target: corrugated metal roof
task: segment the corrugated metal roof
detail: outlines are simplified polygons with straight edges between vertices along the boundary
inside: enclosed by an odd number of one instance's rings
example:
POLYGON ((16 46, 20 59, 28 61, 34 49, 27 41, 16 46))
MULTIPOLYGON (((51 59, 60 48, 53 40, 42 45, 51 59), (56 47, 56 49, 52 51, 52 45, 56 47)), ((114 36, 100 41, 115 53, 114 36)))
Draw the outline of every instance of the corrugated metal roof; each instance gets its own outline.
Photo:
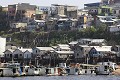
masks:
POLYGON ((59 47, 69 47, 69 45, 65 44, 58 44, 59 47))
POLYGON ((68 44, 77 44, 79 42, 77 41, 73 41, 68 44))
POLYGON ((61 49, 70 50, 70 48, 68 47, 60 47, 61 49))
POLYGON ((104 42, 106 40, 104 39, 92 39, 92 42, 104 42))
POLYGON ((108 51, 111 51, 111 47, 113 46, 100 46, 102 47, 98 46, 94 46, 94 48, 98 51, 102 51, 100 52, 104 51, 102 52, 106 51, 104 52, 108 51))
POLYGON ((21 50, 23 52, 27 51, 32 52, 32 49, 27 48, 29 49, 25 48, 22 48, 24 49, 18 49, 21 50))
POLYGON ((35 20, 35 22, 45 22, 45 20, 35 20))
POLYGON ((38 48, 40 50, 48 51, 52 51, 55 50, 51 47, 35 47, 38 48))
POLYGON ((61 54, 74 54, 74 51, 55 51, 56 53, 61 54))
POLYGON ((13 53, 15 51, 12 49, 6 49, 9 51, 13 53))

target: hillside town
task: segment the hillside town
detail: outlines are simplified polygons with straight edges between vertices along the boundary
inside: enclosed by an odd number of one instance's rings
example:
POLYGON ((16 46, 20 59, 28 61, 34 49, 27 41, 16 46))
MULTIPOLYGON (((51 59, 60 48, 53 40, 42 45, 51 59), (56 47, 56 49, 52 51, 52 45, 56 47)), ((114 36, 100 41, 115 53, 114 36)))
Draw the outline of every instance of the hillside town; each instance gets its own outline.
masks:
POLYGON ((0 7, 0 14, 1 18, 0 22, 1 22, 0 26, 2 29, 2 27, 6 29, 5 27, 9 27, 10 31, 14 31, 18 32, 18 31, 22 32, 27 31, 31 32, 34 31, 48 31, 59 30, 57 31, 64 30, 80 30, 84 29, 88 27, 97 27, 97 25, 104 24, 106 24, 110 32, 117 32, 120 30, 119 27, 120 10, 119 7, 120 7, 119 0, 101 0, 101 2, 96 3, 92 3, 84 4, 84 9, 79 9, 78 6, 64 5, 55 4, 51 4, 51 6, 44 6, 32 5, 28 3, 21 3, 8 5, 7 7, 0 7))
MULTIPOLYGON (((20 65, 29 65, 51 67, 60 66, 60 63, 66 63, 66 65, 79 63, 82 64, 91 64, 90 67, 97 66, 96 64, 100 62, 113 62, 119 65, 120 63, 120 42, 119 44, 120 38, 120 0, 101 0, 101 2, 84 4, 84 8, 79 10, 78 6, 68 5, 51 4, 51 6, 46 6, 32 5, 28 3, 24 3, 12 4, 5 7, 1 6, 0 7, 0 46, 0 62, 2 63, 6 63, 10 61, 16 61, 20 63, 20 65), (118 42, 114 41, 116 38, 118 42)), ((109 68, 110 67, 111 63, 109 63, 109 68)), ((95 74, 99 74, 99 72, 97 73, 95 74)), ((110 73, 106 73, 104 74, 108 74, 110 73)), ((84 66, 86 65, 81 65, 84 66)))

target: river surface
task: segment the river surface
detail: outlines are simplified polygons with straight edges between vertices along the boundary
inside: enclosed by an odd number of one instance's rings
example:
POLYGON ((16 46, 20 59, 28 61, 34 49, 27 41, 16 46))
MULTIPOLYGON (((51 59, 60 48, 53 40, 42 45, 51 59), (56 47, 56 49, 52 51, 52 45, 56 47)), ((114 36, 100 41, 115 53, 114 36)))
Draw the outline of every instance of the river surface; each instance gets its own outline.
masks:
POLYGON ((89 75, 81 75, 77 76, 73 75, 74 76, 36 76, 22 77, 0 77, 0 80, 120 80, 120 76, 109 75, 107 76, 103 76, 89 75))

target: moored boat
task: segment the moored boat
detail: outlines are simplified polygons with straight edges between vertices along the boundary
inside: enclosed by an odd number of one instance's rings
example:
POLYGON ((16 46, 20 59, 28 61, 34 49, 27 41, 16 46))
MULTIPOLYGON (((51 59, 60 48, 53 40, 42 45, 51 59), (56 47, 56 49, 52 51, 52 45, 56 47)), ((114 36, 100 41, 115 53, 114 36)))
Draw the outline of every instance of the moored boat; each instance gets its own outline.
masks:
POLYGON ((36 67, 32 66, 25 66, 24 65, 25 69, 26 76, 34 76, 34 72, 36 67))
POLYGON ((95 69, 98 65, 85 64, 80 64, 79 70, 79 74, 85 75, 88 74, 86 75, 90 75, 93 74, 91 75, 96 74, 95 71, 95 69))
POLYGON ((72 67, 69 67, 65 68, 68 75, 78 75, 79 71, 79 69, 77 68, 72 67))
POLYGON ((66 75, 66 70, 63 68, 59 67, 56 67, 52 68, 47 68, 46 70, 46 74, 50 76, 59 76, 66 75))
POLYGON ((46 75, 46 67, 37 67, 36 69, 35 67, 34 74, 36 76, 46 75))
POLYGON ((96 67, 96 75, 107 75, 111 74, 115 69, 116 71, 117 65, 118 64, 111 62, 99 62, 98 65, 100 66, 96 67))
POLYGON ((14 62, 15 63, 11 62, 13 63, 1 63, 0 68, 0 76, 7 77, 14 77, 21 76, 22 72, 20 67, 20 63, 14 62))

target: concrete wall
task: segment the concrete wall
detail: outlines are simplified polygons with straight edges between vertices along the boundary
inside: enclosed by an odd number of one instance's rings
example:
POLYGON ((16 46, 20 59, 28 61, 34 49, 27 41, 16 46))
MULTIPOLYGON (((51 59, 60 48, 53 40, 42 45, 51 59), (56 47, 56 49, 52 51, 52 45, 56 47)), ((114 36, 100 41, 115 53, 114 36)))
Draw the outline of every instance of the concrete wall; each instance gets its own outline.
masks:
POLYGON ((6 49, 6 38, 4 38, 0 37, 0 56, 3 56, 5 54, 3 53, 6 49))

